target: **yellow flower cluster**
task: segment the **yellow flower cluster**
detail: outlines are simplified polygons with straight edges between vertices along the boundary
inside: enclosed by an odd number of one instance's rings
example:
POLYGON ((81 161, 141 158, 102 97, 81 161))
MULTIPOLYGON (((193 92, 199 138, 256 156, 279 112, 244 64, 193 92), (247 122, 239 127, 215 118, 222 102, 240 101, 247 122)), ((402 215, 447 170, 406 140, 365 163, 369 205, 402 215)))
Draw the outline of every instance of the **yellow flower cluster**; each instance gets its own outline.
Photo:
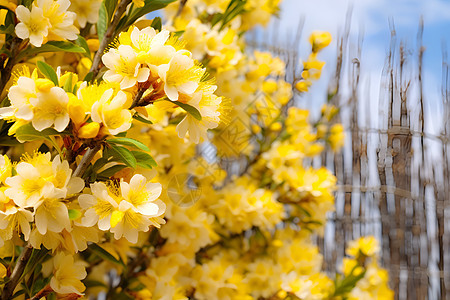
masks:
MULTIPOLYGON (((333 209, 336 178, 325 168, 307 167, 307 161, 329 148, 337 151, 343 144, 343 126, 331 123, 338 110, 330 106, 324 107, 321 119, 312 126, 308 111, 292 106, 294 84, 285 81, 285 62, 266 51, 246 52, 244 32, 258 25, 266 25, 282 1, 264 0, 193 0, 170 4, 165 11, 170 20, 163 26, 160 19, 143 20, 142 15, 175 1, 36 0, 5 3, 0 0, 1 19, 5 28, 5 64, 0 67, 0 93, 8 98, 0 109, 1 144, 6 140, 0 160, 0 276, 10 278, 0 283, 2 300, 21 294, 24 298, 75 299, 105 293, 108 299, 272 299, 392 299, 386 272, 377 265, 378 243, 370 237, 350 243, 341 273, 335 278, 322 272, 322 257, 310 234, 323 232, 327 212, 333 209)), ((311 36, 312 54, 303 66, 302 80, 309 85, 320 77, 323 64, 315 57, 331 41, 328 33, 315 33, 311 36)))
POLYGON ((307 60, 303 64, 303 71, 301 74, 301 80, 296 83, 295 88, 300 92, 307 92, 312 84, 312 81, 319 79, 321 75, 322 69, 325 64, 324 62, 318 60, 317 57, 318 53, 330 44, 332 38, 329 32, 316 31, 311 34, 309 41, 312 47, 312 51, 307 60))
POLYGON ((380 267, 377 262, 377 260, 381 250, 378 241, 372 236, 367 236, 350 242, 346 251, 350 258, 344 258, 342 268, 343 277, 362 277, 358 281, 355 287, 348 295, 348 299, 356 300, 357 299, 394 299, 394 292, 389 287, 389 283, 388 272, 380 267))
POLYGON ((71 3, 69 0, 36 0, 30 9, 20 4, 15 10, 16 15, 20 22, 15 26, 15 32, 20 39, 29 39, 29 42, 34 46, 39 47, 49 41, 56 40, 76 40, 79 31, 73 24, 76 17, 75 13, 68 11, 68 9, 71 3))

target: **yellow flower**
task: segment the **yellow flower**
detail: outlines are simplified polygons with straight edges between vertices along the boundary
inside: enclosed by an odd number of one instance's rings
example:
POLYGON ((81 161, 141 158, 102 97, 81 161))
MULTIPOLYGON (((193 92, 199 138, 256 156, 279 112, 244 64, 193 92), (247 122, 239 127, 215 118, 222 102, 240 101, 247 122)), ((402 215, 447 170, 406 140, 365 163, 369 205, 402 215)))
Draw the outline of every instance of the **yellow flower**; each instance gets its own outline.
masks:
POLYGON ((330 129, 330 134, 328 138, 328 140, 333 150, 336 151, 343 147, 344 146, 345 138, 344 128, 342 124, 334 124, 330 129))
POLYGON ((84 139, 90 139, 94 138, 98 135, 100 128, 100 124, 96 122, 92 122, 84 125, 79 129, 77 137, 84 139))
POLYGON ((73 255, 66 255, 62 253, 58 253, 49 261, 43 264, 43 273, 47 276, 52 275, 50 282, 50 286, 56 293, 61 294, 69 294, 74 293, 79 295, 83 295, 82 293, 85 289, 84 284, 80 281, 85 278, 87 274, 82 262, 80 261, 75 262, 73 255))
POLYGON ((121 45, 116 49, 112 48, 102 56, 102 61, 109 70, 104 74, 104 80, 111 82, 119 82, 121 89, 126 89, 135 86, 137 82, 144 82, 148 80, 151 71, 147 67, 142 67, 138 60, 137 55, 133 48, 128 45, 121 45))
POLYGON ((165 209, 165 204, 161 201, 157 199, 161 192, 161 185, 154 183, 148 183, 142 175, 136 174, 131 179, 129 184, 122 181, 120 184, 120 189, 112 185, 108 186, 101 182, 96 182, 91 185, 91 194, 83 194, 79 196, 78 200, 82 209, 86 210, 82 219, 83 226, 92 226, 98 223, 98 228, 104 231, 108 230, 114 234, 115 240, 124 237, 131 243, 136 243, 138 239, 138 231, 147 232, 150 225, 158 227, 165 222, 161 217, 164 213, 165 209))
POLYGON ((69 10, 76 13, 76 20, 82 29, 84 28, 88 22, 92 24, 96 24, 98 20, 99 11, 102 1, 100 0, 71 0, 71 4, 69 10))
POLYGON ((310 44, 311 43, 313 52, 318 52, 329 45, 331 42, 332 38, 330 33, 325 31, 315 31, 310 35, 309 40, 310 44))
POLYGON ((68 126, 70 119, 67 109, 67 105, 69 101, 69 98, 66 92, 60 87, 53 87, 47 92, 39 93, 37 98, 31 98, 30 102, 33 107, 33 113, 32 124, 35 129, 39 131, 53 126, 57 131, 61 132, 68 126))
POLYGON ((33 4, 33 9, 37 7, 42 9, 44 17, 50 22, 48 33, 48 40, 62 40, 66 39, 71 40, 76 40, 78 36, 79 31, 73 24, 76 18, 76 14, 67 10, 71 4, 69 0, 36 0, 33 4))
POLYGON ((158 66, 158 73, 161 79, 164 83, 164 90, 168 98, 173 101, 177 101, 179 97, 179 92, 184 94, 191 95, 196 91, 199 86, 200 80, 204 74, 205 70, 195 64, 194 60, 191 57, 190 52, 183 50, 179 50, 173 57, 168 64, 165 64, 158 66))
POLYGON ((16 33, 19 38, 24 39, 29 38, 31 44, 36 47, 40 47, 44 43, 47 38, 49 29, 51 25, 49 20, 46 16, 45 18, 44 15, 43 9, 33 5, 31 11, 23 5, 19 5, 16 9, 16 15, 20 22, 20 23, 16 25, 15 30, 16 33))
POLYGON ((4 156, 0 156, 0 181, 1 183, 5 183, 6 178, 10 177, 12 174, 12 166, 11 161, 7 155, 2 155, 4 156))
POLYGON ((368 236, 366 237, 362 237, 357 240, 351 241, 348 246, 346 251, 348 255, 358 258, 361 254, 368 257, 373 257, 377 255, 380 251, 380 246, 378 240, 373 236, 368 236))
POLYGON ((7 8, 12 11, 14 11, 16 9, 17 5, 17 0, 0 0, 0 6, 3 6, 7 8))
POLYGON ((93 104, 92 108, 91 117, 93 121, 98 123, 102 123, 108 134, 114 135, 127 130, 131 127, 132 118, 132 114, 128 109, 124 107, 127 103, 127 96, 124 92, 120 91, 115 95, 113 89, 109 89, 103 94, 101 99, 93 104))
POLYGON ((181 94, 179 101, 190 105, 196 108, 199 112, 201 116, 201 120, 197 119, 189 113, 185 117, 178 125, 176 129, 180 138, 183 138, 189 131, 189 138, 192 142, 197 143, 206 138, 207 129, 212 129, 217 127, 220 121, 220 109, 222 101, 222 97, 217 97, 214 93, 216 86, 209 86, 204 84, 191 96, 181 94))
POLYGON ((304 80, 300 80, 302 81, 297 82, 295 86, 296 89, 300 92, 306 92, 308 91, 310 86, 311 86, 311 82, 304 80))
POLYGON ((143 7, 145 5, 145 1, 143 0, 132 0, 132 1, 136 6, 137 7, 143 7))

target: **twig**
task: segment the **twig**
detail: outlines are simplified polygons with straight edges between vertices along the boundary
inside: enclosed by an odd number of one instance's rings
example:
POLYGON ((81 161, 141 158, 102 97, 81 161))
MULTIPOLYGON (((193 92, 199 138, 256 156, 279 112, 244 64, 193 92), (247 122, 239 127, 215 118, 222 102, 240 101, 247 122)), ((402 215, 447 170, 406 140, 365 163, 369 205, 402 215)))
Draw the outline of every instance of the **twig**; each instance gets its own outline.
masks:
POLYGON ((139 89, 133 100, 133 102, 129 109, 130 110, 138 106, 140 106, 140 101, 144 93, 147 89, 148 88, 139 88, 139 89))
POLYGON ((175 16, 174 15, 174 20, 181 15, 182 11, 186 4, 188 0, 180 0, 180 4, 178 8, 178 10, 175 16))
POLYGON ((101 146, 101 144, 99 144, 94 147, 95 148, 89 148, 84 155, 80 163, 77 167, 73 174, 73 177, 82 177, 82 176, 86 170, 96 153, 100 150, 101 146))
POLYGON ((19 281, 22 276, 24 270, 31 256, 33 248, 29 243, 23 250, 21 254, 18 259, 14 269, 10 277, 10 280, 6 283, 1 295, 1 299, 3 300, 7 300, 12 298, 12 295, 19 281))
POLYGON ((27 300, 38 300, 46 296, 52 292, 53 292, 53 289, 49 286, 51 285, 47 285, 43 288, 36 294, 32 297, 27 300))
POLYGON ((92 65, 89 71, 93 73, 92 79, 95 79, 100 69, 101 58, 106 48, 113 40, 117 33, 115 33, 116 28, 122 16, 125 12, 127 7, 131 2, 133 0, 122 0, 119 4, 115 13, 113 20, 108 27, 99 47, 99 48, 94 57, 92 65))

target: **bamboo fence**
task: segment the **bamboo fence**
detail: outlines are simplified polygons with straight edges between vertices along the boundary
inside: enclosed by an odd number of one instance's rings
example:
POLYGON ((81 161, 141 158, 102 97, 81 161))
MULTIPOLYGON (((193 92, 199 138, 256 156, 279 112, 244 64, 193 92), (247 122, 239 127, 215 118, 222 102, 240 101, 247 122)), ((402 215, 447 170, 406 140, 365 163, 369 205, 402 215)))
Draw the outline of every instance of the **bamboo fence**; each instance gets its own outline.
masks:
MULTIPOLYGON (((338 179, 335 210, 329 216, 323 237, 318 236, 317 241, 324 256, 324 269, 331 274, 335 272, 343 258, 346 242, 364 235, 375 235, 382 243, 381 263, 389 270, 391 286, 394 290, 396 299, 450 299, 450 154, 449 150, 450 130, 450 78, 447 50, 443 45, 442 66, 441 99, 431 99, 424 94, 423 81, 423 57, 425 49, 422 43, 423 23, 420 22, 415 45, 408 47, 405 42, 398 40, 393 22, 390 22, 391 40, 380 82, 378 100, 371 96, 369 82, 361 80, 363 39, 361 35, 354 42, 349 34, 351 18, 347 18, 345 28, 337 44, 335 72, 329 84, 328 101, 340 108, 340 120, 346 128, 346 140, 343 150, 336 154, 329 152, 312 162, 313 165, 325 165, 335 173, 338 179)), ((303 21, 299 21, 299 29, 285 39, 291 43, 281 43, 277 24, 263 33, 266 39, 261 39, 256 32, 249 40, 254 49, 268 50, 284 59, 287 63, 286 81, 294 82, 299 71, 299 61, 298 43, 301 37, 303 21)), ((297 105, 306 103, 300 99, 296 100, 297 105)))

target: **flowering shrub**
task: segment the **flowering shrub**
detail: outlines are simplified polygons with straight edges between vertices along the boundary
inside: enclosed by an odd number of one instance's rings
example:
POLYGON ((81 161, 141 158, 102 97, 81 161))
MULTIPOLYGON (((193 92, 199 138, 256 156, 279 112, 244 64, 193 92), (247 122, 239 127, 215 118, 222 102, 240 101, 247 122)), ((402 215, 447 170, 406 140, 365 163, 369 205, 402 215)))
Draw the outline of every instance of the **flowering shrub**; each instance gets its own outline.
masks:
POLYGON ((2 96, 0 139, 3 154, 0 158, 0 270, 3 299, 23 298, 74 299, 104 294, 109 299, 388 299, 394 297, 387 286, 388 274, 377 265, 378 243, 370 237, 351 243, 341 271, 334 280, 321 271, 322 257, 310 236, 322 232, 327 212, 333 209, 333 190, 337 180, 327 169, 306 167, 305 160, 319 154, 328 147, 337 150, 342 146, 343 134, 342 126, 330 123, 337 108, 324 106, 320 121, 312 126, 307 111, 292 106, 293 93, 305 92, 320 75, 323 64, 316 56, 332 40, 328 33, 316 32, 311 35, 311 54, 304 64, 300 78, 293 84, 284 81, 285 66, 283 61, 267 52, 250 52, 245 49, 245 32, 258 25, 265 25, 278 9, 279 1, 261 0, 188 1, 160 0, 38 0, 0 1, 1 39, 0 92, 2 96), (147 13, 166 7, 165 12, 168 22, 163 26, 160 18, 149 20, 143 18, 147 13))

